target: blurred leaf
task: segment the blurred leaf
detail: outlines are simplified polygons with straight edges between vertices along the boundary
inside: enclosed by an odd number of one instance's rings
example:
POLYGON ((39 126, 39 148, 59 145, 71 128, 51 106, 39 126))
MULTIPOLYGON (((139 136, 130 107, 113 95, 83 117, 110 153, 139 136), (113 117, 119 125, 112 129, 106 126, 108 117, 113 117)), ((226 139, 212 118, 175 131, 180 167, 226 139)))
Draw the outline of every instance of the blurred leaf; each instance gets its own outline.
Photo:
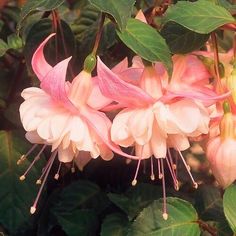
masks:
POLYGON ((17 231, 22 228, 23 225, 30 223, 30 214, 29 209, 37 192, 37 188, 35 184, 35 181, 40 174, 35 166, 33 167, 30 172, 29 176, 26 181, 23 182, 19 181, 19 178, 26 169, 30 162, 27 159, 22 165, 18 166, 16 163, 20 156, 27 151, 27 146, 24 139, 24 136, 19 134, 15 132, 5 131, 0 131, 0 144, 1 142, 0 151, 0 184, 1 188, 0 197, 0 222, 10 233, 10 235, 16 234, 17 231))
POLYGON ((221 6, 225 8, 233 14, 234 13, 235 15, 236 11, 236 5, 235 4, 231 4, 229 1, 225 0, 217 0, 217 3, 221 6))
POLYGON ((149 184, 138 184, 137 186, 133 187, 126 192, 125 195, 119 194, 114 194, 112 193, 108 194, 108 196, 110 200, 127 214, 130 220, 131 220, 137 216, 142 209, 152 202, 152 201, 161 197, 162 193, 160 188, 149 184))
POLYGON ((9 48, 7 44, 8 43, 5 43, 1 38, 0 40, 0 57, 4 55, 9 48))
POLYGON ((140 56, 146 60, 152 62, 161 61, 166 67, 170 74, 172 70, 172 64, 170 52, 168 47, 165 41, 159 33, 155 29, 148 25, 136 19, 129 19, 126 27, 123 32, 116 31, 121 40, 131 49, 140 56))
POLYGON ((54 204, 52 208, 52 212, 55 216, 59 216, 61 214, 65 214, 66 212, 70 212, 78 208, 83 209, 95 209, 97 213, 98 213, 105 209, 109 203, 108 199, 105 194, 101 191, 99 187, 91 182, 87 181, 76 181, 63 189, 59 195, 58 200, 54 202, 54 204))
POLYGON ((162 199, 155 201, 142 211, 135 220, 129 230, 128 236, 149 236, 153 235, 158 236, 166 235, 171 236, 200 236, 200 230, 199 226, 197 222, 197 214, 195 210, 190 203, 181 199, 168 197, 167 202, 168 219, 164 220, 162 216, 162 211, 163 201, 162 199))
POLYGON ((224 212, 227 219, 231 228, 234 232, 235 234, 236 230, 236 200, 235 202, 236 196, 236 185, 231 185, 231 186, 227 188, 224 194, 223 198, 223 202, 224 212))
POLYGON ((127 218, 124 214, 116 213, 112 213, 114 214, 107 215, 102 224, 101 235, 102 236, 126 236, 127 234, 128 219, 127 218))
POLYGON ((57 217, 59 223, 67 234, 69 236, 77 236, 81 235, 86 236, 92 236, 96 235, 96 232, 98 228, 98 220, 96 214, 93 210, 78 210, 78 209, 66 214, 62 214, 58 216, 57 217))
POLYGON ((120 1, 114 0, 105 1, 103 0, 89 0, 91 4, 101 11, 109 14, 114 18, 118 25, 120 30, 124 30, 127 24, 128 19, 130 18, 135 0, 118 0, 120 1))
POLYGON ((17 49, 21 49, 23 47, 23 43, 21 38, 15 34, 12 34, 7 37, 7 41, 9 48, 17 50, 17 49))
POLYGON ((189 29, 198 33, 207 34, 213 31, 219 27, 225 24, 235 22, 234 18, 231 15, 224 7, 218 6, 211 2, 203 0, 200 0, 195 2, 179 1, 174 5, 168 8, 164 19, 164 23, 171 21, 173 21, 189 29))
POLYGON ((177 54, 185 54, 191 52, 200 48, 205 44, 209 37, 209 35, 207 34, 200 34, 192 31, 176 23, 172 22, 167 22, 169 23, 165 24, 160 33, 161 33, 162 36, 166 41, 172 53, 177 54))
POLYGON ((64 3, 64 0, 27 0, 25 4, 23 6, 21 12, 21 16, 17 26, 18 30, 21 28, 21 25, 25 18, 30 14, 36 11, 49 11, 53 10, 57 8, 64 3))
POLYGON ((225 219, 223 211, 223 200, 221 196, 221 194, 218 188, 210 185, 200 185, 196 192, 195 202, 195 206, 199 213, 200 218, 204 220, 212 220, 217 221, 217 220, 221 221, 225 219))

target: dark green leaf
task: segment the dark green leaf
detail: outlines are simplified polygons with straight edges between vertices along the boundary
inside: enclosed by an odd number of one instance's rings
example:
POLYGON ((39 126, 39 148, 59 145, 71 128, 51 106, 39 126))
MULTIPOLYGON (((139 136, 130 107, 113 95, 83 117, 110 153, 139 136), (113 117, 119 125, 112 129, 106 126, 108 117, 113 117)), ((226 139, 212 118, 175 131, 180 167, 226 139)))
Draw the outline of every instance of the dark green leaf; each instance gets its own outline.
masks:
POLYGON ((19 22, 18 23, 18 29, 20 28, 22 23, 27 16, 32 13, 36 11, 49 11, 53 10, 57 8, 64 3, 64 0, 36 0, 38 1, 32 0, 28 0, 24 5, 22 8, 21 13, 21 18, 19 22))
POLYGON ((21 176, 28 166, 30 162, 26 160, 23 165, 17 166, 16 163, 20 156, 27 151, 27 146, 25 142, 24 137, 14 132, 0 131, 0 144, 1 142, 0 151, 0 184, 1 188, 0 195, 0 222, 12 235, 16 233, 24 224, 28 224, 30 220, 30 214, 29 210, 37 191, 37 188, 35 184, 35 180, 37 179, 40 174, 36 167, 32 168, 28 177, 24 182, 19 181, 19 176, 21 176))
POLYGON ((65 212, 69 212, 78 208, 89 209, 96 209, 97 213, 101 212, 106 207, 109 202, 105 194, 101 192, 100 188, 96 185, 88 181, 78 181, 71 184, 67 187, 63 189, 59 196, 59 198, 54 204, 52 210, 52 212, 56 215, 64 214, 65 212))
POLYGON ((162 199, 155 201, 142 211, 131 226, 129 231, 128 236, 161 236, 165 235, 172 236, 200 236, 200 230, 199 226, 197 222, 197 214, 195 210, 190 203, 180 199, 176 198, 167 198, 167 203, 168 219, 166 220, 163 219, 162 214, 163 201, 162 199))
POLYGON ((234 3, 234 5, 229 2, 230 1, 224 0, 217 0, 217 3, 221 6, 225 8, 232 13, 236 14, 236 6, 234 3))
POLYGON ((119 194, 111 194, 113 193, 108 194, 109 199, 127 214, 130 220, 131 220, 138 215, 140 211, 154 200, 160 198, 162 193, 161 189, 155 186, 147 184, 138 184, 137 186, 133 187, 127 191, 125 195, 119 194))
POLYGON ((114 18, 118 25, 120 29, 120 30, 124 30, 126 26, 128 20, 131 16, 132 11, 135 0, 118 0, 120 1, 114 0, 105 1, 103 0, 89 0, 91 4, 101 11, 109 14, 114 18))
POLYGON ((196 192, 196 196, 195 198, 196 202, 195 205, 197 210, 198 210, 200 218, 204 220, 213 220, 217 221, 217 220, 221 221, 225 220, 224 214, 223 211, 223 200, 221 196, 221 194, 218 188, 210 185, 200 185, 196 192))
POLYGON ((96 233, 98 226, 98 220, 96 214, 93 210, 80 210, 76 209, 78 210, 73 211, 68 214, 62 214, 58 216, 57 217, 59 223, 67 234, 69 236, 77 236, 81 235, 86 236, 92 236, 96 235, 96 233))
POLYGON ((234 18, 231 15, 224 7, 218 6, 211 2, 203 0, 198 0, 200 1, 192 2, 184 1, 180 1, 176 4, 168 8, 164 21, 165 22, 173 21, 195 32, 203 34, 207 34, 213 31, 219 27, 225 24, 235 22, 234 18))
POLYGON ((236 230, 236 200, 235 202, 236 196, 236 185, 231 185, 231 186, 227 188, 224 194, 223 198, 223 202, 224 212, 227 219, 229 223, 231 228, 234 232, 235 234, 236 230))
POLYGON ((7 44, 8 43, 5 43, 1 38, 0 40, 0 57, 4 55, 9 48, 7 44))
POLYGON ((170 73, 172 69, 172 64, 170 52, 168 47, 165 41, 161 36, 155 29, 148 25, 138 20, 134 19, 129 19, 126 27, 124 31, 122 32, 117 31, 118 35, 123 42, 132 50, 143 58, 151 62, 161 61, 166 67, 170 73))
POLYGON ((107 215, 102 224, 101 235, 102 236, 126 236, 127 234, 127 229, 128 221, 127 217, 123 214, 117 213, 112 213, 114 214, 107 215))
POLYGON ((177 54, 185 54, 191 52, 200 48, 205 44, 209 37, 209 35, 207 34, 200 34, 192 31, 176 23, 172 22, 167 22, 169 23, 165 24, 160 33, 166 41, 172 53, 177 54))
MULTIPOLYGON (((55 37, 49 41, 46 47, 45 53, 46 57, 50 63, 54 63, 64 59, 67 57, 74 55, 75 51, 75 43, 74 36, 68 24, 61 20, 62 32, 58 31, 55 37)), ((32 56, 36 49, 43 40, 51 33, 52 33, 52 29, 51 25, 52 23, 50 19, 43 19, 36 22, 31 28, 28 33, 26 40, 26 44, 24 48, 24 52, 26 60, 28 67, 31 68, 31 62, 32 56)))

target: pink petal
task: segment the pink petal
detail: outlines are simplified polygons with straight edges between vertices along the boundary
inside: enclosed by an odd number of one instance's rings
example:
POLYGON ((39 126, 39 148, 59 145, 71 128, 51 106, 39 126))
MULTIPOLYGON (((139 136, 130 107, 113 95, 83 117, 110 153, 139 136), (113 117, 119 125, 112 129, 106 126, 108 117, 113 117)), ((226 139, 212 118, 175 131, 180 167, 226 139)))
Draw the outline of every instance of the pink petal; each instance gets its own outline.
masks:
POLYGON ((147 21, 145 15, 144 15, 142 10, 139 10, 135 18, 136 19, 141 20, 139 21, 143 21, 142 22, 147 24, 147 21))
POLYGON ((55 33, 52 34, 50 34, 39 46, 36 50, 34 54, 33 55, 31 63, 32 64, 32 68, 34 72, 37 76, 40 81, 44 80, 43 79, 46 75, 52 68, 47 62, 45 59, 43 51, 44 49, 44 47, 51 37, 55 36, 55 33))
POLYGON ((87 107, 86 109, 81 110, 81 116, 82 114, 88 123, 90 128, 92 128, 96 133, 109 148, 116 153, 122 156, 132 159, 138 159, 138 157, 130 155, 125 153, 115 144, 111 141, 110 134, 111 123, 109 119, 104 115, 106 114, 96 111, 95 111, 87 107))
POLYGON ((147 106, 153 103, 154 99, 139 88, 131 84, 129 84, 123 81, 115 74, 110 70, 106 66, 100 59, 98 56, 98 60, 97 69, 99 85, 100 89, 105 96, 113 100, 126 106, 127 107, 140 107, 147 106))
POLYGON ((74 105, 71 103, 67 95, 65 87, 65 83, 67 67, 71 57, 70 57, 55 65, 47 74, 42 81, 40 87, 46 92, 57 102, 61 103, 66 106, 69 110, 76 113, 78 112, 74 105))
POLYGON ((127 57, 125 58, 115 66, 112 68, 112 71, 117 74, 118 73, 120 73, 128 68, 128 61, 127 57))

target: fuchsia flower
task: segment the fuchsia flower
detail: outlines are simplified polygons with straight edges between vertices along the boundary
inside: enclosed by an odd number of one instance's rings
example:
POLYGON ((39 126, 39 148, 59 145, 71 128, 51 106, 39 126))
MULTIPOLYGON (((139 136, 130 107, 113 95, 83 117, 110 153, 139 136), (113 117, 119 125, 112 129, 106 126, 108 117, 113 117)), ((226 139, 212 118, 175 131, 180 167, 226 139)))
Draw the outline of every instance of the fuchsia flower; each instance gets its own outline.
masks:
POLYGON ((229 112, 224 115, 221 124, 220 131, 222 132, 217 136, 210 139, 207 144, 207 157, 209 161, 212 172, 219 184, 224 188, 228 187, 231 184, 236 180, 236 160, 235 156, 236 150, 236 131, 235 133, 236 125, 236 118, 229 112))
MULTIPOLYGON (((112 151, 132 159, 133 156, 123 153, 118 146, 111 141, 110 134, 111 121, 107 118, 105 114, 94 109, 102 107, 111 101, 103 97, 99 90, 93 85, 90 72, 83 70, 73 79, 72 83, 65 81, 67 68, 69 62, 71 57, 60 62, 53 67, 46 62, 43 52, 44 47, 50 38, 56 34, 50 34, 40 45, 35 52, 32 59, 32 66, 33 70, 39 79, 41 88, 32 87, 26 89, 22 92, 22 96, 25 100, 20 107, 20 115, 23 126, 27 132, 26 137, 30 142, 35 144, 27 154, 22 156, 18 163, 19 163, 29 155, 38 144, 44 145, 34 160, 32 164, 19 179, 23 180, 33 164, 39 159, 40 155, 47 145, 52 146, 52 154, 37 183, 41 183, 41 178, 45 184, 46 179, 57 153, 60 162, 70 162, 75 160, 81 170, 92 158, 100 156, 105 160, 110 160, 113 156, 112 151), (90 153, 85 155, 84 151, 90 153)), ((31 209, 31 213, 35 212, 38 199, 43 187, 43 183, 37 197, 31 209)), ((55 176, 56 180, 59 177, 60 163, 58 171, 55 176)))
MULTIPOLYGON (((171 157, 169 148, 174 148, 179 154, 196 188, 197 186, 180 151, 186 150, 189 146, 188 138, 197 136, 208 133, 209 115, 205 105, 214 103, 215 99, 222 98, 209 88, 205 86, 210 76, 206 69, 196 56, 174 56, 174 71, 169 83, 167 73, 161 63, 157 63, 155 67, 151 66, 144 67, 140 60, 135 59, 135 68, 142 68, 143 72, 136 82, 131 84, 123 80, 121 76, 116 74, 107 68, 98 57, 97 70, 100 90, 104 95, 118 103, 118 107, 125 108, 117 114, 113 121, 111 132, 112 141, 124 147, 135 146, 136 155, 139 156, 136 172, 132 183, 134 186, 137 182, 137 177, 141 160, 147 158, 151 158, 151 179, 155 179, 152 156, 156 158, 158 163, 159 175, 162 177, 164 198, 165 200, 165 189, 163 160, 166 160, 172 176, 175 188, 178 189, 178 183, 175 171, 175 166, 171 157)), ((163 217, 167 219, 166 204, 164 201, 163 217)))

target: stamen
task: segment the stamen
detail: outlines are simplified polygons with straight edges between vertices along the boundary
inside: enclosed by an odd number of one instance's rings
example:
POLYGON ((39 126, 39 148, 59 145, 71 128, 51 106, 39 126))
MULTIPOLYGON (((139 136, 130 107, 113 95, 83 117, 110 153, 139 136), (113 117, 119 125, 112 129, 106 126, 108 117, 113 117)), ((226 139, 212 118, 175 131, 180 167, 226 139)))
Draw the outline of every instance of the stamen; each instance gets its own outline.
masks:
POLYGON ((138 161, 138 163, 136 169, 135 175, 133 181, 132 182, 132 186, 135 186, 137 183, 137 176, 139 171, 140 165, 142 159, 143 153, 143 147, 142 145, 141 154, 141 155, 138 161))
POLYGON ((179 190, 179 186, 178 181, 172 166, 171 165, 168 159, 168 157, 166 157, 167 164, 172 177, 174 183, 174 187, 177 192, 179 190))
POLYGON ((167 210, 166 197, 166 193, 165 180, 164 167, 163 163, 163 159, 160 160, 161 166, 162 179, 163 195, 163 213, 162 215, 164 220, 167 220, 168 218, 167 210))
POLYGON ((71 170, 72 173, 75 173, 75 162, 73 158, 73 160, 71 170))
POLYGON ((54 151, 51 156, 48 162, 50 163, 48 167, 44 178, 41 186, 40 187, 39 191, 33 204, 30 209, 30 213, 33 214, 34 214, 37 208, 37 204, 42 192, 43 188, 45 184, 50 171, 53 163, 55 159, 57 152, 58 151, 54 151))
POLYGON ((196 183, 190 171, 190 168, 187 164, 181 152, 178 150, 178 152, 180 156, 187 171, 191 179, 191 180, 193 183, 194 188, 196 188, 197 190, 198 186, 197 181, 196 183))
POLYGON ((25 159, 26 161, 26 157, 31 154, 34 149, 38 146, 38 144, 34 144, 26 154, 23 154, 19 159, 18 158, 17 165, 20 165, 25 159))
POLYGON ((138 159, 138 164, 137 165, 135 174, 134 178, 132 182, 132 186, 135 186, 137 183, 137 176, 139 171, 141 160, 141 156, 139 160, 138 159))
POLYGON ((21 175, 19 179, 22 181, 25 180, 26 176, 33 166, 34 166, 35 162, 37 162, 40 158, 40 156, 43 151, 46 147, 48 145, 44 145, 34 159, 31 163, 29 167, 27 169, 22 176, 21 175))
POLYGON ((158 178, 161 179, 162 179, 163 176, 161 172, 161 168, 160 165, 161 167, 160 163, 160 159, 158 157, 157 161, 158 165, 158 178))
POLYGON ((58 169, 55 175, 54 174, 54 179, 58 180, 59 178, 59 173, 61 168, 62 162, 60 162, 59 165, 58 169))
POLYGON ((150 175, 151 180, 153 180, 154 182, 155 178, 154 172, 153 161, 153 156, 151 156, 151 177, 150 175))

